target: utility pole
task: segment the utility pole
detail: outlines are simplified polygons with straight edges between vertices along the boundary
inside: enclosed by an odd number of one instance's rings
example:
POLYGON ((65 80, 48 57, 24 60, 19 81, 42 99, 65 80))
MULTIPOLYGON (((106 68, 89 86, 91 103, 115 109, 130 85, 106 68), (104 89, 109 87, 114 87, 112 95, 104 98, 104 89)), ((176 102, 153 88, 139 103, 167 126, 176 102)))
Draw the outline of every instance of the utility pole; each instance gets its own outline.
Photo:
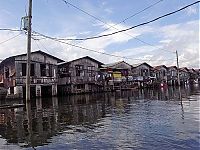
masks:
POLYGON ((176 53, 177 63, 177 69, 178 77, 177 75, 178 79, 178 86, 180 86, 180 79, 179 70, 179 66, 178 53, 176 49, 176 53))
POLYGON ((179 66, 178 53, 176 49, 176 51, 177 65, 177 69, 178 77, 177 75, 178 79, 178 83, 179 95, 179 100, 181 100, 181 106, 183 109, 182 96, 180 84, 180 79, 179 70, 179 66))
POLYGON ((28 24, 27 33, 28 31, 27 40, 27 60, 26 75, 26 103, 30 102, 30 72, 31 64, 30 66, 31 56, 31 26, 32 22, 31 24, 32 14, 32 0, 29 0, 28 19, 28 24))

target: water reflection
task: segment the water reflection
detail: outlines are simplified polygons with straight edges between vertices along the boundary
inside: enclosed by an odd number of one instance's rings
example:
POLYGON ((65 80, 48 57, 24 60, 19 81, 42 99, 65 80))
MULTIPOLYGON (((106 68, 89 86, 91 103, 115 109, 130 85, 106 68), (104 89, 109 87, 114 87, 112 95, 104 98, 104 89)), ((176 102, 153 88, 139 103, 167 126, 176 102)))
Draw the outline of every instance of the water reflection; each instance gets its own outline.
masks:
MULTIPOLYGON (((198 132, 199 119, 198 115, 199 109, 199 101, 200 90, 198 86, 196 87, 187 87, 179 89, 175 88, 166 88, 158 90, 143 89, 131 91, 126 91, 111 93, 107 93, 84 95, 75 95, 67 97, 58 98, 56 97, 45 99, 36 99, 31 101, 27 108, 21 108, 0 110, 0 145, 0 149, 7 149, 11 145, 16 148, 13 149, 26 147, 35 148, 39 146, 48 146, 53 144, 55 148, 59 146, 58 141, 53 141, 58 138, 64 138, 66 142, 70 143, 70 141, 78 142, 82 137, 80 136, 85 136, 85 149, 103 146, 103 149, 116 147, 117 149, 132 148, 150 148, 159 144, 166 147, 170 144, 172 148, 182 149, 184 147, 180 147, 180 143, 189 138, 192 140, 195 148, 199 146, 196 139, 199 138, 199 130, 198 132), (95 145, 86 142, 91 142, 88 138, 89 137, 101 138, 101 142, 98 140, 94 141, 95 145), (174 139, 180 139, 179 144, 172 140, 174 139), (180 101, 180 92, 182 98, 180 101), (187 128, 191 126, 191 130, 187 128), (7 140, 2 142, 2 139, 7 140), (100 143, 104 141, 103 145, 100 143), (149 145, 149 147, 144 146, 149 145)), ((186 148, 190 148, 190 143, 186 143, 186 148)), ((77 145, 71 144, 68 148, 72 147, 77 145)), ((67 145, 63 144, 65 149, 67 145)))

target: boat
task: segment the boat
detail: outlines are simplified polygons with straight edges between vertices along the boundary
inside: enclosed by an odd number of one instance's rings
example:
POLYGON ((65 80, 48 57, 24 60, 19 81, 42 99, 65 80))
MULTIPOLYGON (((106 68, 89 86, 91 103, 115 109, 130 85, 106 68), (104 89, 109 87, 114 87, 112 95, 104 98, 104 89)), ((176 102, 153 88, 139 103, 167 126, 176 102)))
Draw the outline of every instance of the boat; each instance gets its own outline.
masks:
POLYGON ((3 88, 4 87, 0 87, 0 100, 5 99, 7 95, 7 89, 3 88))

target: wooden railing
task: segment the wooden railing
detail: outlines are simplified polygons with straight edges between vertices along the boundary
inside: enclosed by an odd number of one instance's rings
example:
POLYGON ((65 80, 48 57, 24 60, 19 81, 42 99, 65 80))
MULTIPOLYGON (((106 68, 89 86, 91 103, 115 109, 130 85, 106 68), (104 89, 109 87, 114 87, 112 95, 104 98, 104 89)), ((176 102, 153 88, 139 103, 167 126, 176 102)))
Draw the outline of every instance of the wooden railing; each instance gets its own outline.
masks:
POLYGON ((98 84, 102 84, 103 82, 103 80, 99 80, 94 77, 68 77, 60 79, 59 80, 59 84, 64 84, 62 83, 67 84, 85 84, 89 83, 98 84))
MULTIPOLYGON (((57 78, 53 77, 30 77, 31 84, 53 84, 57 83, 57 78)), ((15 80, 16 84, 25 84, 26 82, 26 77, 15 77, 15 80)))

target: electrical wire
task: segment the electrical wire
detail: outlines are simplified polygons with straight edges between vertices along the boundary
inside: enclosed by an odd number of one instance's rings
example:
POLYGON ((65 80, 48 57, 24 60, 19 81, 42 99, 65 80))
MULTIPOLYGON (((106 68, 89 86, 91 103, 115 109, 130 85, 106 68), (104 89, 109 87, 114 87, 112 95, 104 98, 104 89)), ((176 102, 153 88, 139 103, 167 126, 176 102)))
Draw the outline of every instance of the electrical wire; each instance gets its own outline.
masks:
POLYGON ((33 39, 34 42, 39 50, 41 50, 41 49, 36 40, 33 39))
POLYGON ((39 42, 40 44, 42 47, 42 48, 46 50, 46 52, 50 53, 51 55, 51 52, 45 47, 44 46, 41 42, 37 39, 32 38, 34 41, 39 50, 42 50, 40 46, 39 47, 39 42))
POLYGON ((18 31, 19 32, 24 30, 16 29, 4 28, 0 28, 0 31, 18 31))
MULTIPOLYGON (((78 10, 97 20, 103 23, 108 26, 110 27, 106 29, 103 31, 109 30, 107 29, 113 28, 117 30, 119 29, 115 27, 117 25, 139 14, 152 7, 163 1, 164 0, 160 0, 153 4, 132 15, 126 18, 119 23, 114 25, 111 25, 107 23, 101 19, 97 17, 95 17, 95 16, 80 8, 65 0, 61 0, 67 4, 68 6, 68 4, 78 10)), ((124 32, 124 34, 125 34, 132 37, 133 38, 138 41, 144 44, 157 48, 156 46, 144 41, 145 40, 142 40, 137 37, 135 37, 128 33, 124 32)), ((165 52, 170 52, 170 53, 172 52, 167 50, 161 49, 159 49, 165 52)))
POLYGON ((17 37, 23 33, 20 33, 4 41, 0 42, 0 44, 2 44, 11 40, 17 37))
POLYGON ((96 39, 98 38, 110 36, 115 34, 124 32, 130 30, 131 30, 138 27, 143 26, 156 21, 162 18, 169 16, 185 9, 191 6, 199 3, 200 1, 196 1, 196 2, 189 4, 179 9, 166 14, 153 19, 149 21, 138 24, 129 28, 128 28, 114 32, 107 34, 105 34, 97 36, 83 38, 79 38, 71 39, 73 38, 69 39, 58 39, 61 40, 81 40, 79 41, 83 40, 87 40, 96 39))
POLYGON ((107 23, 105 22, 99 18, 94 16, 94 15, 91 14, 80 8, 65 0, 61 0, 67 5, 69 5, 82 12, 95 19, 105 24, 107 23))
POLYGON ((163 1, 164 0, 160 0, 148 6, 141 10, 126 18, 118 23, 114 25, 109 25, 109 24, 105 22, 101 19, 91 14, 80 8, 69 2, 65 0, 61 0, 67 5, 69 5, 82 12, 99 21, 105 24, 111 26, 103 31, 105 31, 109 29, 110 29, 110 28, 122 23, 123 22, 124 22, 129 19, 139 14, 152 7, 163 1))
POLYGON ((163 1, 164 0, 160 0, 151 5, 136 13, 126 18, 119 23, 119 24, 126 21, 127 20, 133 17, 146 10, 154 6, 163 1))
MULTIPOLYGON (((109 56, 120 58, 126 59, 137 60, 145 61, 149 61, 150 60, 144 59, 130 58, 129 57, 121 56, 116 55, 103 52, 100 52, 96 50, 88 48, 81 46, 80 46, 73 44, 62 41, 49 36, 47 36, 37 32, 38 35, 39 33, 39 35, 48 39, 50 39, 54 41, 56 41, 60 43, 75 47, 81 49, 97 53, 109 56)), ((170 59, 166 60, 151 60, 154 61, 162 61, 175 60, 173 59, 170 59)))
MULTIPOLYGON (((141 10, 126 18, 121 21, 120 22, 113 25, 111 27, 114 27, 122 23, 123 23, 129 19, 139 14, 152 7, 158 4, 164 0, 160 0, 152 4, 141 10)), ((104 31, 108 30, 109 28, 110 30, 110 27, 106 29, 104 31)))
MULTIPOLYGON (((145 25, 160 19, 167 16, 171 15, 189 7, 196 4, 200 2, 200 1, 197 1, 195 2, 179 9, 170 13, 164 15, 156 18, 147 22, 142 23, 126 29, 121 30, 108 34, 107 34, 96 36, 85 38, 81 38, 69 39, 59 38, 55 38, 53 39, 64 40, 77 40, 81 41, 86 40, 95 39, 107 36, 113 35, 118 33, 127 31, 140 26, 145 25)), ((61 0, 63 1, 67 4, 68 4, 79 10, 92 17, 104 23, 104 24, 108 24, 106 23, 100 19, 92 15, 85 11, 70 3, 65 0, 61 0)), ((129 35, 136 39, 137 40, 147 45, 154 47, 157 47, 153 45, 140 39, 136 37, 131 36, 133 35, 127 34, 129 35)), ((173 52, 159 48, 159 50, 161 50, 166 52, 175 53, 173 52)), ((153 4, 154 5, 160 2, 159 0, 158 2, 153 4)), ((150 6, 148 7, 153 7, 151 6, 150 6)), ((148 8, 144 9, 145 10, 148 8)), ((128 19, 127 17, 126 20, 128 19)), ((134 16, 133 14, 132 16, 134 16)))
POLYGON ((43 44, 40 40, 36 41, 43 47, 41 48, 44 48, 47 52, 51 54, 51 53, 43 44))

